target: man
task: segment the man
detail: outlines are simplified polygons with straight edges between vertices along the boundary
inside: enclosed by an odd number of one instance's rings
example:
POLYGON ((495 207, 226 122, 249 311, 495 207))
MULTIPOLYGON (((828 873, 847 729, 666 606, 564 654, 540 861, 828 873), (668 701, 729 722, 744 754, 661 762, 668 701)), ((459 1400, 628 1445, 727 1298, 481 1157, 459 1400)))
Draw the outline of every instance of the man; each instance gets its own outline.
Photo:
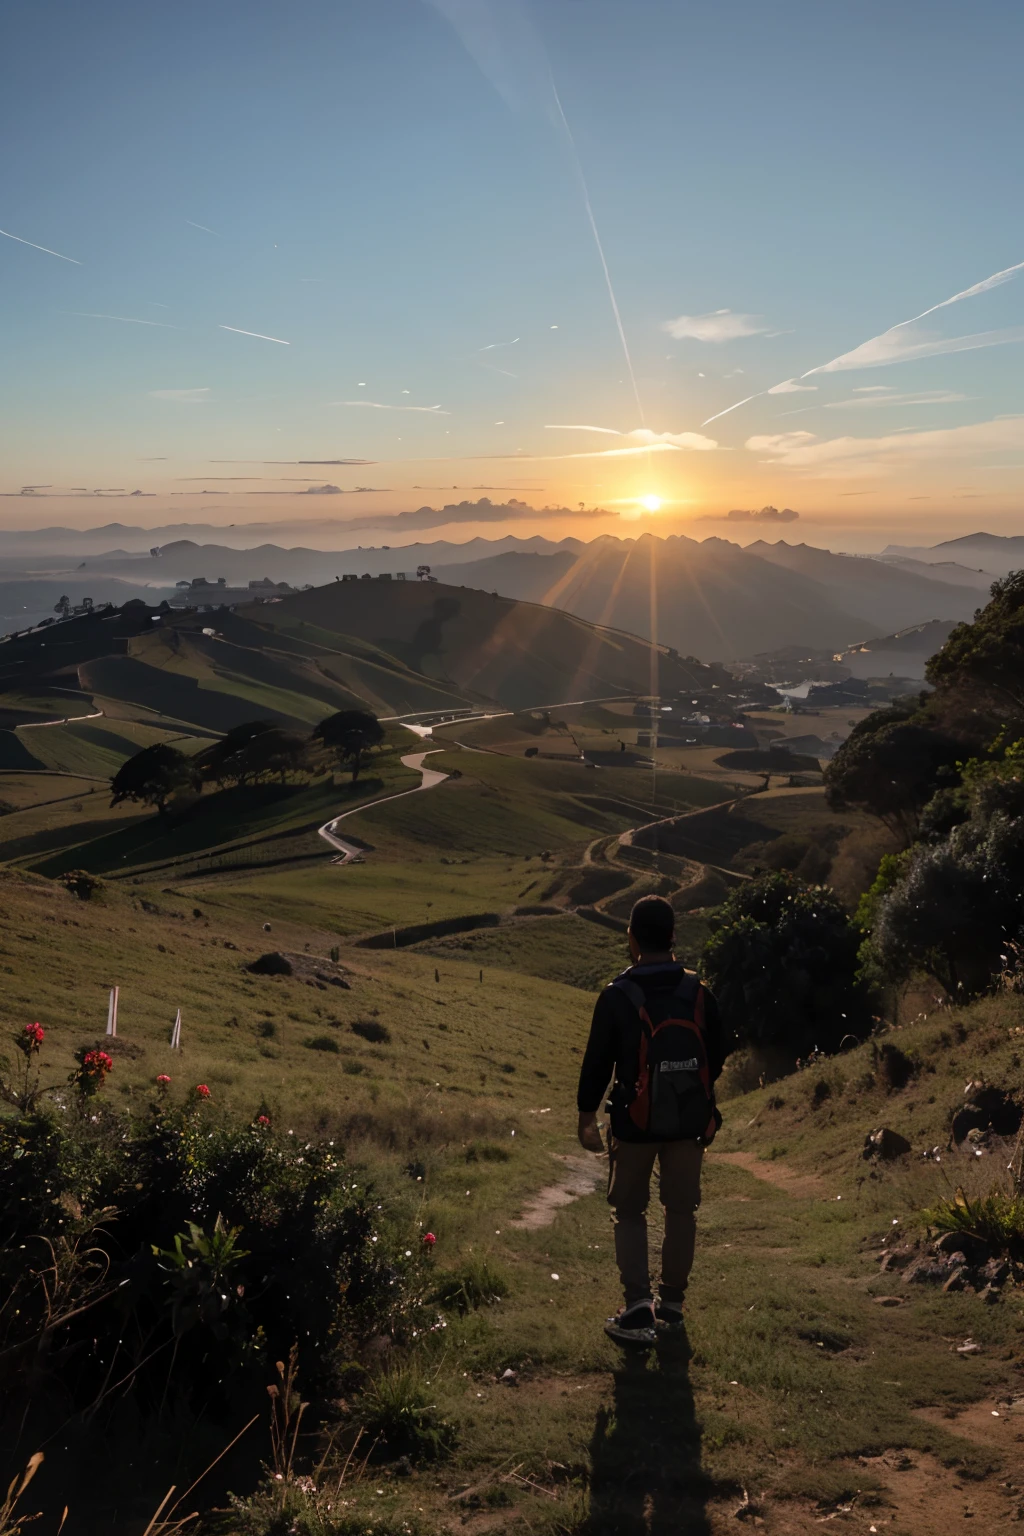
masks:
POLYGON ((662 897, 648 896, 634 904, 627 935, 633 965, 602 992, 596 1005, 578 1087, 579 1139, 583 1147, 598 1154, 604 1150, 596 1114, 610 1079, 614 1080, 607 1108, 610 1113, 608 1201, 613 1211, 616 1258, 624 1291, 624 1305, 604 1330, 618 1342, 653 1345, 657 1329, 682 1329, 684 1296, 694 1253, 702 1155, 721 1122, 712 1091, 724 1063, 725 1043, 716 1005, 710 993, 674 958, 674 909, 662 897), (646 1213, 654 1162, 659 1164, 659 1195, 666 1214, 659 1297, 655 1304, 649 1271, 646 1213))

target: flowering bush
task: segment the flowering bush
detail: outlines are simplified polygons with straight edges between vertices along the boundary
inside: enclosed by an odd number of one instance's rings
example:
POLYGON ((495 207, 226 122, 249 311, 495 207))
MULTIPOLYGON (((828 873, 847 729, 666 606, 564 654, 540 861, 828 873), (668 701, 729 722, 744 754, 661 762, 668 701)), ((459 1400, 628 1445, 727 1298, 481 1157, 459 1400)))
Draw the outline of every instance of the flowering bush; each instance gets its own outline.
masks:
POLYGON ((15 1038, 18 1048, 28 1057, 38 1052, 45 1037, 45 1031, 39 1022, 25 1024, 23 1029, 15 1038))
POLYGON ((271 1125, 270 1117, 265 1114, 260 1114, 257 1118, 256 1124, 265 1128, 271 1125))
POLYGON ((114 1065, 112 1058, 102 1048, 88 1049, 83 1047, 75 1054, 80 1066, 69 1079, 72 1086, 76 1088, 83 1099, 92 1098, 103 1086, 114 1065))
POLYGON ((211 1095, 211 1091, 206 1084, 197 1084, 193 1091, 195 1097, 200 1100, 207 1100, 211 1095))
POLYGON ((171 1077, 167 1074, 162 1073, 157 1076, 155 1081, 162 1094, 165 1093, 169 1087, 171 1082, 171 1077))
POLYGON ((422 1235, 421 1241, 424 1246, 429 1249, 432 1249, 437 1240, 435 1234, 432 1232, 428 1232, 422 1235))

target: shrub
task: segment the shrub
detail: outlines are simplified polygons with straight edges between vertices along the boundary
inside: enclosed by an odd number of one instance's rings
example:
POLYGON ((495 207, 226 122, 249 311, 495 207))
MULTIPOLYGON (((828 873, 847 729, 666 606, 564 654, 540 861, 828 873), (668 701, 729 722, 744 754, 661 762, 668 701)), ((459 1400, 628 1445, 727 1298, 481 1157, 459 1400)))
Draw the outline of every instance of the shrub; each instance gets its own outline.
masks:
POLYGON ((493 1266, 487 1258, 470 1260, 459 1270, 439 1275, 439 1282, 430 1299, 448 1310, 454 1310, 463 1315, 484 1305, 489 1305, 507 1296, 510 1288, 507 1276, 503 1271, 493 1266))
POLYGON ((306 1048, 318 1051, 338 1054, 340 1049, 338 1043, 331 1035, 319 1035, 310 1038, 303 1042, 306 1048))
POLYGON ((401 1368, 389 1371, 374 1379, 360 1396, 355 1407, 355 1417, 368 1439, 390 1458, 406 1456, 413 1461, 442 1459, 453 1451, 457 1438, 456 1427, 441 1417, 420 1373, 412 1368, 401 1368))
POLYGON ((927 1221, 940 1232, 955 1232, 977 1237, 997 1253, 1004 1253, 1015 1259, 1024 1260, 1024 1194, 1010 1194, 995 1189, 987 1196, 969 1197, 962 1188, 958 1188, 954 1197, 942 1201, 934 1208, 924 1213, 927 1221))
POLYGON ((736 888, 712 920, 712 932, 702 953, 703 970, 717 998, 726 1027, 741 1045, 776 1052, 790 1062, 817 1049, 835 1051, 845 1034, 864 1035, 869 1025, 868 992, 858 977, 858 953, 861 937, 832 890, 807 886, 792 875, 779 873, 755 878, 736 888))
POLYGON ((390 1043, 391 1038, 390 1030, 386 1026, 375 1020, 367 1018, 361 1018, 351 1021, 350 1028, 353 1033, 370 1043, 381 1044, 390 1043))
POLYGON ((277 1135, 270 1124, 237 1125, 213 1120, 196 1101, 174 1110, 163 1097, 142 1117, 109 1108, 96 1097, 87 1116, 52 1110, 0 1121, 0 1287, 11 1301, 0 1319, 0 1351, 11 1350, 12 1376, 21 1371, 20 1391, 60 1392, 73 1411, 93 1401, 105 1382, 131 1378, 133 1400, 141 1413, 176 1395, 185 1398, 189 1411, 217 1418, 255 1387, 252 1372, 266 1359, 283 1358, 296 1340, 307 1386, 314 1395, 333 1394, 335 1362, 350 1357, 360 1338, 394 1323, 405 1306, 407 1262, 395 1259, 378 1231, 380 1204, 362 1181, 356 1188, 334 1146, 277 1135), (50 1346, 36 1359, 34 1343, 45 1328, 50 1346))

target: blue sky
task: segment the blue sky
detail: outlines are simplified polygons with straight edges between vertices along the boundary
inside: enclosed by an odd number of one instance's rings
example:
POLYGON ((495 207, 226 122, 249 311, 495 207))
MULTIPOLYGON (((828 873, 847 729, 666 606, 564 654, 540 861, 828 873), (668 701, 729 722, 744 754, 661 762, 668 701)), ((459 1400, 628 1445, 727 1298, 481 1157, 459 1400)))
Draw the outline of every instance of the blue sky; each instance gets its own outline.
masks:
MULTIPOLYGON (((1024 260, 1019 159, 1024 12, 1010 5, 808 3, 692 5, 653 0, 381 0, 370 6, 331 0, 73 4, 18 0, 0 14, 0 116, 8 154, 0 171, 0 229, 59 255, 0 237, 0 481, 5 492, 39 484, 46 505, 0 501, 0 524, 106 521, 70 487, 144 489, 131 521, 309 516, 306 483, 339 487, 315 503, 319 515, 346 518, 480 495, 573 506, 582 501, 631 520, 644 496, 661 498, 656 525, 716 532, 713 520, 731 507, 794 506, 816 541, 870 548, 882 537, 944 535, 982 525, 1013 532, 1024 472, 1024 271, 940 310, 797 389, 764 392, 845 355, 921 312, 1024 260), (370 460, 368 465, 298 465, 309 458, 370 460)), ((565 519, 526 529, 570 532, 565 519)))

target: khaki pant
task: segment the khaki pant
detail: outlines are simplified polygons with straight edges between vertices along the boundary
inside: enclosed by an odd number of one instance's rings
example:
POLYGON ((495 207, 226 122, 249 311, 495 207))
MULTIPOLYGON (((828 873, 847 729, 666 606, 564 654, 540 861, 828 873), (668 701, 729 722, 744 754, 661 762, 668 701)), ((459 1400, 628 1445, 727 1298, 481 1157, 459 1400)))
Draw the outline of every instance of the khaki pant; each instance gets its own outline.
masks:
POLYGON ((662 1300, 681 1303, 693 1262, 696 1233, 696 1211, 700 1202, 700 1180, 703 1146, 692 1140, 651 1143, 624 1142, 609 1136, 609 1168, 608 1203, 612 1207, 616 1255, 627 1306, 652 1294, 649 1266, 646 1212, 649 1202, 651 1177, 656 1159, 659 1166, 659 1198, 666 1214, 662 1253, 660 1293, 662 1300))

